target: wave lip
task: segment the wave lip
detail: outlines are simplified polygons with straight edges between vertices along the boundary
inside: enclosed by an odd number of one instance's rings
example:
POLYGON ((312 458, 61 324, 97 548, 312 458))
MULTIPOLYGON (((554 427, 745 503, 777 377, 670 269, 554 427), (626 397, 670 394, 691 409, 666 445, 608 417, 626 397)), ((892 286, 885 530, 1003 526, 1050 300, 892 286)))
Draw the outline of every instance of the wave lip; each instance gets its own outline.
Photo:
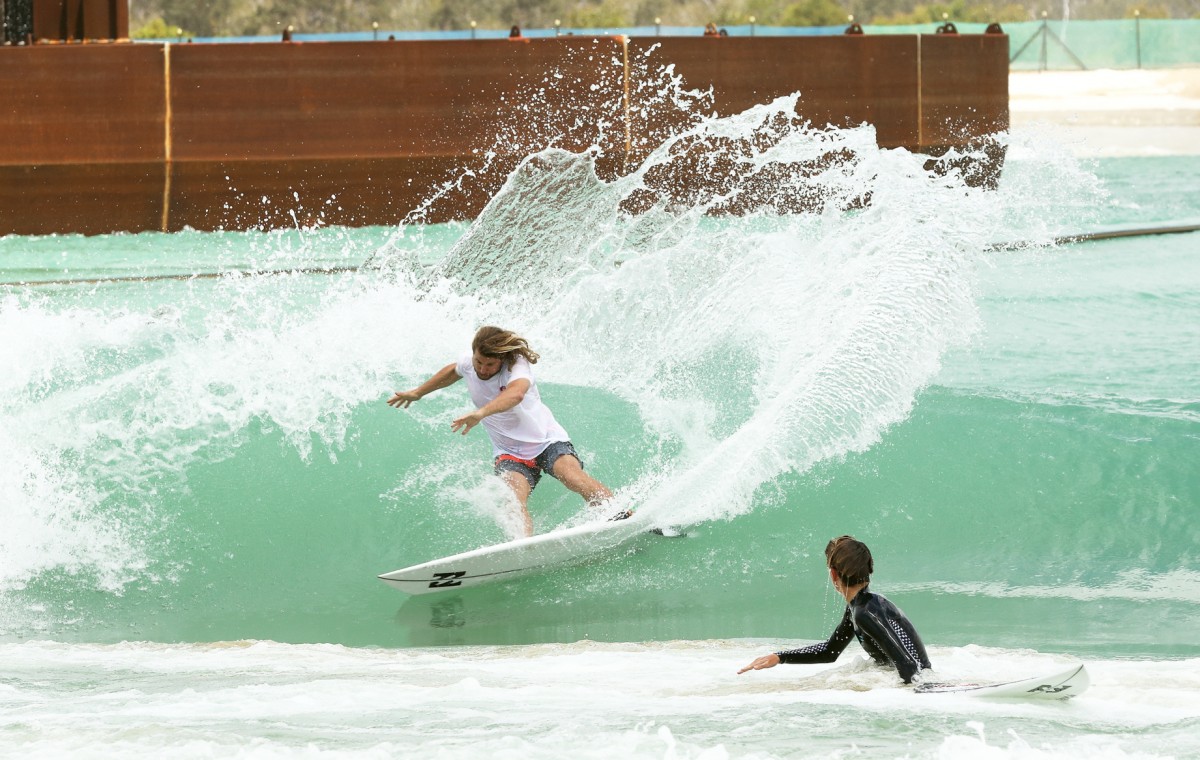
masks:
POLYGON ((1200 572, 1186 569, 1178 569, 1162 572, 1152 572, 1140 569, 1120 570, 1112 581, 1099 585, 1068 583, 1039 586, 992 582, 948 582, 900 583, 890 586, 900 591, 927 591, 945 594, 956 594, 1004 599, 1019 598, 1054 599, 1058 598, 1077 601, 1118 600, 1141 602, 1167 601, 1200 604, 1200 572))

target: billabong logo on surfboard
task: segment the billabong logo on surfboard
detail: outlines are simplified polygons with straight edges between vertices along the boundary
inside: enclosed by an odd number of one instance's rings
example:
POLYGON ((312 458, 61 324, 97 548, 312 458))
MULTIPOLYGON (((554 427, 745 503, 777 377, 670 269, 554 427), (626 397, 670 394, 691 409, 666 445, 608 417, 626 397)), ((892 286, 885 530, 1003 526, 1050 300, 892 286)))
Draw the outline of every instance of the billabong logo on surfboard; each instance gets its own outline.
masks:
POLYGON ((1028 690, 1030 693, 1039 692, 1050 694, 1058 693, 1072 688, 1070 684, 1066 685, 1055 686, 1048 684, 1041 684, 1035 688, 1028 690))
POLYGON ((466 573, 466 571, 453 571, 451 572, 439 572, 434 574, 434 580, 429 583, 429 588, 443 588, 463 585, 461 579, 466 573))

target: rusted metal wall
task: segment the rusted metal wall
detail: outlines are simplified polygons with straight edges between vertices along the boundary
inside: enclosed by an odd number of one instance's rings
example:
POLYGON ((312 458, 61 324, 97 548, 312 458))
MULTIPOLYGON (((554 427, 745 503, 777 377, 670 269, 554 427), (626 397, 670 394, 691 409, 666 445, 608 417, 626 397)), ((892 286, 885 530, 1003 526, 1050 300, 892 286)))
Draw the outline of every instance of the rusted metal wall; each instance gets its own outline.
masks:
POLYGON ((0 234, 276 227, 315 223, 359 225, 397 223, 465 168, 492 170, 447 191, 423 213, 427 222, 475 216, 520 157, 544 145, 546 134, 564 134, 556 144, 573 151, 600 144, 602 174, 624 171, 686 119, 659 104, 639 103, 637 62, 653 43, 655 61, 673 62, 690 87, 713 87, 716 111, 726 115, 799 89, 801 114, 816 125, 874 123, 880 145, 935 150, 967 141, 1008 126, 1006 36, 878 36, 807 38, 598 38, 394 42, 135 45, 66 45, 0 48, 0 81, 10 96, 0 112, 0 234))
MULTIPOLYGON (((653 55, 657 60, 673 62, 676 70, 692 87, 712 86, 716 112, 725 116, 797 91, 801 92, 798 111, 816 126, 853 126, 865 122, 876 125, 879 144, 885 147, 919 144, 917 36, 881 36, 847 35, 843 36, 800 38, 776 37, 737 37, 672 38, 632 40, 630 59, 641 60, 651 46, 662 45, 653 55)), ((645 129, 657 140, 662 124, 648 124, 645 129)))
MULTIPOLYGON (((673 63, 686 82, 702 87, 712 83, 715 109, 721 115, 738 113, 754 105, 799 91, 798 112, 815 126, 847 127, 865 123, 874 125, 880 147, 907 147, 915 150, 953 144, 1008 128, 1007 35, 940 35, 853 35, 806 38, 672 38, 630 41, 630 59, 640 60, 651 46, 660 45, 655 58, 673 63)), ((665 126, 660 122, 643 126, 652 143, 665 126)))
MULTIPOLYGON (((301 220, 354 225, 396 223, 463 168, 482 164, 484 152, 507 132, 518 138, 536 132, 535 121, 585 113, 589 116, 564 147, 580 151, 600 138, 599 123, 623 120, 621 104, 622 42, 615 38, 552 41, 488 40, 447 42, 181 45, 170 46, 172 114, 171 230, 185 224, 200 228, 291 225, 293 210, 301 220), (557 75, 577 80, 579 85, 552 91, 543 102, 530 102, 530 94, 545 77, 557 75), (230 201, 245 196, 248 204, 230 201), (592 90, 590 84, 612 84, 592 90)), ((472 182, 466 190, 453 192, 432 210, 434 220, 475 215, 507 174, 499 167, 489 182, 472 182)), ((512 156, 498 159, 503 166, 512 166, 523 153, 517 148, 512 156)), ((498 140, 502 151, 519 140, 498 140)))
POLYGON ((1006 35, 944 35, 921 35, 921 147, 926 148, 961 144, 983 134, 1005 131, 1009 128, 1009 102, 1007 68, 1008 40, 1006 35), (997 70, 1002 64, 1005 68, 1005 76, 997 76, 997 70))
POLYGON ((163 54, 161 46, 38 45, 27 47, 0 47, 0 77, 5 95, 0 109, 0 234, 94 233, 160 229, 164 181, 164 113, 163 54))

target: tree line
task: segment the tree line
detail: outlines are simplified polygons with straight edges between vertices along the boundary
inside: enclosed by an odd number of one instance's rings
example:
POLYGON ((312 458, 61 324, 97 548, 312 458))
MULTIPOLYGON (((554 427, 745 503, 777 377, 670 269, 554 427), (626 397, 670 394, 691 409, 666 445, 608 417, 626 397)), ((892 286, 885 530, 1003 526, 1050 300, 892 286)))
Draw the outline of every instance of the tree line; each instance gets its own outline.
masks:
POLYGON ((654 25, 679 26, 736 26, 752 23, 769 26, 829 26, 847 23, 850 17, 861 24, 915 24, 948 20, 959 22, 1010 22, 1041 19, 1044 13, 1051 19, 1127 18, 1139 13, 1142 18, 1200 18, 1200 0, 1030 0, 1008 3, 1003 0, 500 0, 482 4, 476 0, 206 0, 130 0, 130 30, 135 37, 170 37, 182 30, 185 36, 210 37, 275 35, 291 25, 299 33, 367 32, 377 23, 382 30, 464 30, 474 22, 483 29, 507 29, 514 24, 527 28, 616 28, 654 25))

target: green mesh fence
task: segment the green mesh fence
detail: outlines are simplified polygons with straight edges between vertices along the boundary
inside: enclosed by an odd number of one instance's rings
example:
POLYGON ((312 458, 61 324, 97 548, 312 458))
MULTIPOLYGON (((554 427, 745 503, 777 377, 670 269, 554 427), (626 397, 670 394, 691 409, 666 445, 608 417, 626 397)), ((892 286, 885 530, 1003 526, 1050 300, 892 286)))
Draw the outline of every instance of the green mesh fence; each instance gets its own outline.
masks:
MULTIPOLYGON (((1200 20, 1126 19, 1117 20, 1034 21, 1002 24, 1003 31, 1009 35, 1011 69, 1018 70, 1059 69, 1123 69, 1200 66, 1200 20)), ((388 36, 403 40, 438 39, 501 38, 508 36, 508 28, 498 29, 427 31, 382 30, 339 33, 295 35, 297 40, 315 41, 383 39, 388 36)), ((662 26, 639 27, 523 29, 526 37, 553 37, 561 34, 600 35, 622 34, 636 38, 663 36, 701 36, 704 27, 662 26)), ((823 36, 844 34, 846 24, 822 27, 777 27, 758 25, 728 25, 722 29, 731 36, 823 36)), ((934 34, 941 23, 899 26, 869 25, 864 27, 865 34, 934 34)), ((264 37, 206 38, 196 41, 247 42, 277 41, 277 36, 264 37)), ((957 31, 964 34, 983 34, 986 23, 955 23, 957 31)), ((33 0, 0 0, 6 7, 29 6, 33 0)))
MULTIPOLYGON (((1005 23, 1001 26, 1010 39, 1010 69, 1017 70, 1123 69, 1200 66, 1200 20, 1124 19, 1005 23)), ((868 26, 863 29, 868 34, 928 34, 936 31, 937 24, 905 26, 868 26)), ((955 24, 959 33, 980 34, 985 30, 986 24, 955 24)))

